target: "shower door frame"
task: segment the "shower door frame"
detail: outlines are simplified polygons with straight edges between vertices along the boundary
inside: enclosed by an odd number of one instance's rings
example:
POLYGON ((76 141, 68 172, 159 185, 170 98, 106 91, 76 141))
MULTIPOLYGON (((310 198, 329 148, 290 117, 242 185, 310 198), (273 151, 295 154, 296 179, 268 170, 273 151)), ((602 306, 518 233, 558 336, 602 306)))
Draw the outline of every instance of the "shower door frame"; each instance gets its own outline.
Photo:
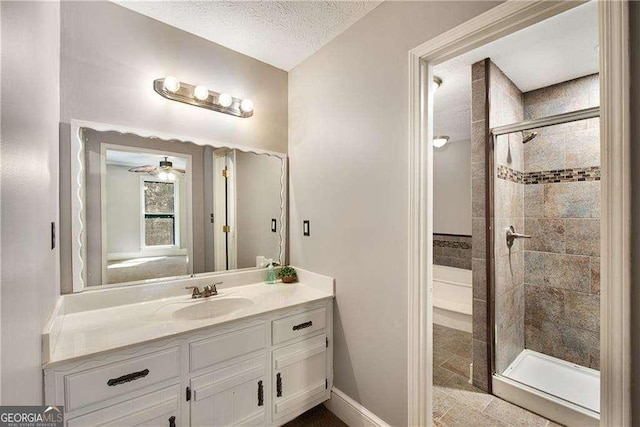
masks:
MULTIPOLYGON (((496 144, 499 136, 507 135, 517 132, 521 132, 564 124, 594 118, 600 118, 600 107, 598 106, 559 114, 538 119, 530 120, 489 128, 486 143, 486 151, 485 162, 487 186, 486 191, 486 220, 489 225, 486 238, 487 252, 487 306, 489 313, 487 318, 489 347, 489 375, 497 375, 503 378, 503 372, 498 372, 496 358, 496 349, 498 345, 498 340, 495 334, 496 328, 496 309, 495 305, 496 301, 495 289, 496 285, 495 260, 496 240, 495 217, 495 154, 496 144)), ((485 81, 487 100, 490 92, 490 83, 488 77, 485 81)), ((488 65, 484 75, 489 76, 488 65)), ((486 114, 489 115, 489 108, 486 108, 486 114)))
MULTIPOLYGON (((434 66, 512 33, 580 5, 582 2, 508 1, 409 51, 409 213, 408 236, 409 245, 408 276, 408 425, 432 425, 432 359, 433 219, 433 149, 430 143, 433 137, 433 89, 431 84, 434 66)), ((625 1, 599 1, 600 78, 602 199, 601 248, 602 256, 601 324, 601 425, 631 425, 630 279, 631 262, 630 257, 630 116, 629 93, 630 84, 629 65, 629 4, 625 1)))

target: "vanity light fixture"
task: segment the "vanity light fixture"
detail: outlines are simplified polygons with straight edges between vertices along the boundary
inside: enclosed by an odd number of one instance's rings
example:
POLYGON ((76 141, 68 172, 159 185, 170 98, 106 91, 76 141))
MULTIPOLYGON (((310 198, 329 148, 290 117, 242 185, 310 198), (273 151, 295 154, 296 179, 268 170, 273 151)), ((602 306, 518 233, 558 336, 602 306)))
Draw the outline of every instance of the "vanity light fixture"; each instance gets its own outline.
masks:
POLYGON ((205 86, 199 85, 194 88, 193 94, 196 99, 200 101, 204 101, 208 99, 209 95, 209 91, 208 90, 205 86))
POLYGON ((433 77, 433 82, 432 86, 434 93, 442 84, 442 79, 436 76, 433 77))
POLYGON ((220 93, 208 90, 205 86, 201 85, 196 86, 181 82, 176 78, 172 76, 167 77, 155 80, 153 85, 156 92, 165 98, 195 106, 243 118, 251 117, 253 114, 254 103, 249 99, 243 99, 235 98, 226 93, 220 93))
POLYGON ((230 95, 226 93, 223 93, 219 95, 218 100, 219 105, 223 106, 224 107, 229 107, 233 103, 233 99, 230 95))
POLYGON ((240 105, 240 109, 244 112, 248 113, 253 111, 253 103, 252 101, 248 99, 243 99, 240 105))
POLYGON ((438 136, 433 139, 433 146, 436 148, 440 148, 447 144, 449 140, 449 136, 438 136))
POLYGON ((180 89, 180 83, 178 79, 172 76, 169 76, 164 79, 163 84, 163 89, 168 92, 175 93, 180 89))

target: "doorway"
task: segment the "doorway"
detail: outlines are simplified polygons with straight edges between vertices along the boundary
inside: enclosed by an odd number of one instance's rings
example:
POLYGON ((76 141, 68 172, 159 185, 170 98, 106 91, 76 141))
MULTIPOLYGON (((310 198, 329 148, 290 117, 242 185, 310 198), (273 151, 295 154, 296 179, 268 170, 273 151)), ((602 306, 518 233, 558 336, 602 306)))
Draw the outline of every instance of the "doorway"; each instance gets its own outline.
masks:
MULTIPOLYGON (((570 9, 577 4, 540 4, 504 4, 413 50, 410 55, 411 113, 410 131, 411 137, 410 167, 411 199, 410 238, 411 256, 409 268, 410 285, 409 302, 409 423, 414 424, 429 424, 431 411, 432 340, 433 226, 433 189, 432 185, 433 149, 430 143, 433 139, 433 67, 466 52, 570 9)), ((629 420, 628 369, 629 353, 622 350, 628 348, 628 281, 628 208, 629 167, 624 162, 629 143, 628 124, 628 105, 626 94, 626 65, 628 61, 626 49, 617 47, 626 46, 627 18, 627 3, 600 3, 598 16, 600 27, 600 61, 607 64, 600 77, 602 90, 601 96, 602 199, 607 201, 602 207, 603 234, 600 243, 602 253, 606 255, 601 260, 602 294, 601 342, 608 344, 601 346, 602 392, 601 421, 607 425, 626 425, 629 420)), ((487 353, 487 360, 491 359, 494 352, 490 347, 487 353)), ((484 231, 493 234, 490 224, 484 231)))

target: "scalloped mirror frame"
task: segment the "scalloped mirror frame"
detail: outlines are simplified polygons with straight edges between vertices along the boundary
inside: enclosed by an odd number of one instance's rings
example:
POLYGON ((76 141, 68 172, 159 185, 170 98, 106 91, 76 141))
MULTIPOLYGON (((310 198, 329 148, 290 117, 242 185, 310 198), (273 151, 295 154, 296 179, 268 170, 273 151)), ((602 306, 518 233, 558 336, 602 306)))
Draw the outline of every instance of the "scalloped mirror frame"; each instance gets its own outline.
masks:
MULTIPOLYGON (((165 283, 172 280, 183 279, 185 276, 151 279, 140 281, 87 287, 86 282, 86 271, 85 264, 86 254, 85 211, 84 207, 85 193, 85 142, 82 137, 82 129, 89 129, 102 132, 117 132, 121 134, 130 134, 145 138, 155 138, 167 141, 188 142, 203 146, 234 149, 244 152, 267 155, 277 157, 281 160, 281 189, 280 200, 281 212, 279 236, 280 240, 279 263, 286 264, 286 257, 288 217, 287 213, 288 205, 288 154, 250 147, 176 134, 130 127, 75 119, 71 119, 70 145, 71 183, 71 228, 72 242, 71 251, 73 293, 78 292, 153 283, 165 283)), ((197 278, 224 274, 230 270, 225 271, 198 273, 197 278)), ((258 267, 239 269, 234 271, 254 270, 258 267)))

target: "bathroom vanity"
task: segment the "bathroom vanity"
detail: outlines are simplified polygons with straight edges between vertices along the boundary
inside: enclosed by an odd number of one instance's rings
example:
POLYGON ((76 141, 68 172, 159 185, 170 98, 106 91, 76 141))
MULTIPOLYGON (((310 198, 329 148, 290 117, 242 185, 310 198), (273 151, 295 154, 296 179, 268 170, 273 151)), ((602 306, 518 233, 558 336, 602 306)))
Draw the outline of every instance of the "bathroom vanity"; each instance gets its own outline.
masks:
MULTIPOLYGON (((237 425, 281 425, 329 398, 332 381, 332 329, 333 279, 298 269, 300 283, 268 285, 260 283, 223 287, 216 296, 194 300, 184 286, 188 279, 165 285, 97 291, 63 297, 43 336, 44 351, 45 403, 52 405, 64 405, 67 426, 110 425, 220 426, 237 425)), ((239 283, 259 276, 260 271, 227 274, 229 281, 239 283)))

